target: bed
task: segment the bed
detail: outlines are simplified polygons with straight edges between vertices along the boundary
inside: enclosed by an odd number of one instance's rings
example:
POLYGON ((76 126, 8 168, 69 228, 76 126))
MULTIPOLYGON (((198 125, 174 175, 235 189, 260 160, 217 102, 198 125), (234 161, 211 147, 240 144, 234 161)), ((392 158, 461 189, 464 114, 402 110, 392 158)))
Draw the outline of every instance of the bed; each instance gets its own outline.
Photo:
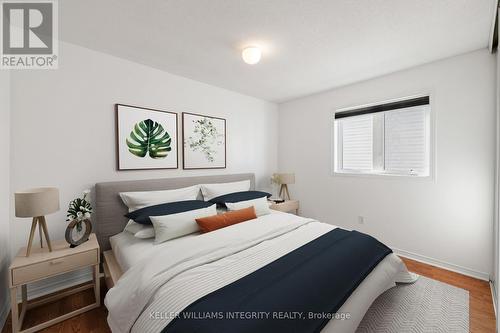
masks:
MULTIPOLYGON (((109 311, 108 322, 113 332, 182 332, 196 330, 201 332, 240 331, 274 331, 292 327, 296 331, 316 331, 309 326, 296 326, 304 322, 321 321, 320 332, 354 332, 373 301, 383 292, 399 283, 412 283, 416 276, 408 272, 400 259, 392 253, 381 254, 356 284, 341 279, 332 286, 318 274, 313 274, 314 266, 307 266, 303 280, 297 280, 301 273, 298 269, 292 274, 275 273, 284 279, 273 286, 271 282, 276 280, 276 276, 268 275, 285 268, 284 260, 304 257, 309 253, 300 251, 313 251, 313 245, 332 237, 350 237, 375 242, 371 237, 357 233, 345 231, 333 225, 286 213, 276 212, 242 223, 204 234, 194 234, 155 245, 152 240, 139 240, 122 231, 128 220, 123 215, 128 211, 118 196, 119 192, 173 189, 203 183, 220 183, 250 179, 252 188, 256 187, 254 174, 229 175, 164 179, 158 180, 118 182, 96 184, 96 232, 104 257, 104 273, 109 290, 106 296, 105 303, 109 311), (286 307, 295 300, 295 294, 314 298, 319 304, 338 286, 348 282, 355 287, 340 300, 335 310, 336 317, 294 321, 291 315, 305 316, 308 312, 290 311, 271 311, 274 305, 286 307), (253 291, 240 296, 246 299, 252 298, 253 310, 266 309, 266 311, 240 311, 243 318, 218 318, 228 304, 221 301, 232 297, 233 293, 238 293, 246 288, 253 291), (207 314, 211 315, 201 318, 187 318, 186 313, 207 314), (278 290, 285 288, 288 283, 296 283, 292 293, 278 290), (321 285, 324 291, 323 295, 315 295, 314 289, 321 285), (257 287, 264 290, 257 296, 253 290, 257 287), (201 311, 204 307, 213 311, 201 311)), ((332 260, 366 260, 367 254, 352 248, 348 254, 332 260)), ((313 265, 313 260, 304 260, 304 265, 313 265)), ((378 243, 370 251, 384 247, 378 243)))

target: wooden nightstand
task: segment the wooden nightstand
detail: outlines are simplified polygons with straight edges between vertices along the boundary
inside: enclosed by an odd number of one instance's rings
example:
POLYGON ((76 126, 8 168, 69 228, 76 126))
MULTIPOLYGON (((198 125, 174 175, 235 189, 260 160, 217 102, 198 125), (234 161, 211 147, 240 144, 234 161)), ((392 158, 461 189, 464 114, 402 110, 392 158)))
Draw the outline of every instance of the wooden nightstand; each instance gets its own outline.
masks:
POLYGON ((272 202, 271 206, 270 204, 270 209, 276 210, 284 212, 293 213, 297 215, 299 214, 299 201, 297 200, 287 200, 281 203, 276 203, 272 202))
POLYGON ((12 319, 12 331, 15 333, 19 332, 26 333, 35 332, 100 306, 100 292, 99 269, 100 255, 99 246, 95 234, 91 234, 88 241, 75 248, 70 248, 66 241, 60 240, 52 243, 53 252, 49 252, 47 248, 39 248, 33 247, 30 256, 26 258, 26 248, 22 248, 14 259, 10 267, 10 284, 12 319), (60 299, 69 295, 94 287, 96 302, 82 308, 63 315, 25 330, 21 330, 24 317, 28 309, 60 299), (93 282, 66 292, 34 302, 28 304, 27 293, 27 284, 53 276, 81 269, 89 266, 93 266, 93 282), (20 287, 22 298, 22 305, 20 315, 19 314, 17 299, 17 292, 20 287))

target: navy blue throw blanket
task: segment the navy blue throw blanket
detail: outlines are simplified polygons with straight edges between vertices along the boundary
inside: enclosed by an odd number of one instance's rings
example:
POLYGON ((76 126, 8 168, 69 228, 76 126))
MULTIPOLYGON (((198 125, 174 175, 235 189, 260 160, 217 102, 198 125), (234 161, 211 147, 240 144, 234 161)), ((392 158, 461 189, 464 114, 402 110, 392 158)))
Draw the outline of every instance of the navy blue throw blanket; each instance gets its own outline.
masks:
POLYGON ((201 298, 187 307, 163 329, 162 333, 191 332, 215 333, 228 332, 234 333, 249 332, 256 333, 297 332, 319 332, 335 314, 351 294, 372 270, 391 252, 389 248, 372 237, 362 233, 337 228, 308 243, 254 272, 201 298))

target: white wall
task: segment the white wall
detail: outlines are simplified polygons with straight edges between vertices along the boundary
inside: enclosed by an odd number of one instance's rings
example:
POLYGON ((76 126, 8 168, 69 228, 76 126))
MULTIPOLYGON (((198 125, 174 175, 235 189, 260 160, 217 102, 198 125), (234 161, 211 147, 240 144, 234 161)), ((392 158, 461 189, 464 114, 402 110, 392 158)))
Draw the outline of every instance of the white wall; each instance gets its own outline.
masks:
POLYGON ((10 234, 9 230, 10 210, 10 179, 9 175, 10 169, 10 75, 8 71, 0 70, 0 141, 2 144, 2 154, 0 154, 0 329, 3 325, 9 311, 8 268, 10 264, 10 234))
MULTIPOLYGON (((12 74, 12 191, 34 186, 55 186, 60 188, 61 211, 46 218, 52 239, 63 238, 66 226, 65 213, 69 201, 97 182, 119 180, 157 178, 230 173, 255 172, 258 186, 264 188, 269 185, 269 176, 277 169, 277 105, 208 85, 115 57, 66 43, 60 43, 60 69, 51 71, 18 71, 12 74), (208 170, 184 171, 181 164, 179 170, 135 171, 116 171, 114 103, 121 103, 173 111, 180 113, 184 111, 223 117, 227 119, 227 170, 208 170)), ((13 218, 12 250, 16 252, 27 240, 30 222, 13 218)))
POLYGON ((291 187, 292 194, 301 202, 302 214, 346 228, 354 228, 374 235, 390 246, 406 251, 406 254, 486 279, 493 271, 493 236, 495 141, 495 57, 485 50, 475 52, 455 57, 282 104, 279 108, 279 170, 296 172, 296 184, 291 187), (331 176, 331 131, 334 109, 413 95, 420 93, 432 93, 432 109, 436 122, 436 179, 432 181, 409 178, 331 176), (364 225, 357 223, 358 214, 366 218, 364 225))
MULTIPOLYGON (((493 234, 494 244, 494 251, 493 268, 494 266, 492 281, 494 294, 493 296, 493 300, 498 319, 498 307, 500 303, 498 300, 499 296, 498 289, 498 281, 500 265, 499 262, 499 248, 500 230, 499 226, 500 210, 500 51, 497 47, 496 54, 496 104, 496 152, 495 187, 495 199, 494 230, 493 234)), ((497 332, 500 325, 500 321, 497 319, 497 332)), ((497 25, 497 32, 500 32, 500 25, 497 25)))

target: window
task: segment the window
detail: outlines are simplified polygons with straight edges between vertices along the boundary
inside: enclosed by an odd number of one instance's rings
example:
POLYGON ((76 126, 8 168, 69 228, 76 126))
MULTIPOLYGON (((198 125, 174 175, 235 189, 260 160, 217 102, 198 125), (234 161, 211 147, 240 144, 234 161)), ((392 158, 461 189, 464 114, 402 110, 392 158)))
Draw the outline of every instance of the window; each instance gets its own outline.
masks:
POLYGON ((429 96, 377 105, 340 111, 335 114, 334 131, 334 173, 368 174, 399 175, 426 177, 430 175, 430 111, 429 96))

